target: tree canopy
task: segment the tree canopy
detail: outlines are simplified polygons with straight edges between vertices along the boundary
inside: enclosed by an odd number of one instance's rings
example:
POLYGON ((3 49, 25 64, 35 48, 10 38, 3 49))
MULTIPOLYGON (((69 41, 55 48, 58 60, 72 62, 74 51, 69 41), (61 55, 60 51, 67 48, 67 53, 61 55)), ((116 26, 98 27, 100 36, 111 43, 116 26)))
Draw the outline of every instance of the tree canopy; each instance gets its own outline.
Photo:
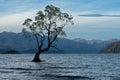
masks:
POLYGON ((33 34, 36 40, 39 53, 49 50, 50 47, 56 47, 53 44, 54 41, 56 40, 58 36, 65 36, 66 34, 64 30, 63 29, 66 25, 71 24, 73 24, 73 19, 72 15, 70 15, 67 13, 65 13, 61 12, 60 8, 56 7, 52 5, 48 5, 46 6, 44 11, 38 11, 36 15, 34 20, 33 20, 29 18, 26 19, 23 24, 25 27, 24 29, 23 27, 23 32, 26 32, 27 31, 33 34), (45 47, 43 47, 45 40, 47 40, 47 46, 45 47))

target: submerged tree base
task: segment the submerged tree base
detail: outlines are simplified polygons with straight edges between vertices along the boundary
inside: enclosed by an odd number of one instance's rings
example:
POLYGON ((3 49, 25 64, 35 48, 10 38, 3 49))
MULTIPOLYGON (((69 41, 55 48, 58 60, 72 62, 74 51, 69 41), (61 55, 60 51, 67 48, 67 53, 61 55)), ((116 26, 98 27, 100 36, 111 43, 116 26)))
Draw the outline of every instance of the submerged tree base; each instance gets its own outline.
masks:
POLYGON ((36 62, 44 62, 40 59, 34 59, 31 61, 36 62))
POLYGON ((38 59, 34 59, 31 61, 36 62, 45 62, 45 60, 38 59))

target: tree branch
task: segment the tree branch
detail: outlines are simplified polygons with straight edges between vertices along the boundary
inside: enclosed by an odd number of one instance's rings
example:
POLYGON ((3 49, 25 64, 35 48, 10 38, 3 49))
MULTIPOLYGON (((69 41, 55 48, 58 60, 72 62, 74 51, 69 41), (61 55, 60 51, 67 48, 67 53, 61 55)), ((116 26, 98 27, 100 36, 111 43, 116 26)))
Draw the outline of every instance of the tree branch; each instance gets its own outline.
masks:
POLYGON ((36 34, 33 35, 35 36, 38 48, 39 50, 39 44, 40 46, 39 41, 39 40, 36 34))
POLYGON ((62 50, 61 50, 55 46, 50 46, 52 47, 59 51, 64 51, 62 50))

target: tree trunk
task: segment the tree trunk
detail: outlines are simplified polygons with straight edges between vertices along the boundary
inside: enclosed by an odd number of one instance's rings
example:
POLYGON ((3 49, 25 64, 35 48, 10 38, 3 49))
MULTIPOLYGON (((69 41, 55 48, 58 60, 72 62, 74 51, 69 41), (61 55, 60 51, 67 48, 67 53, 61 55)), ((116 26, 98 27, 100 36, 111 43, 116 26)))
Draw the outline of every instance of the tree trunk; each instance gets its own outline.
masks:
POLYGON ((41 52, 39 50, 35 55, 33 61, 36 62, 41 62, 41 59, 39 57, 41 52))

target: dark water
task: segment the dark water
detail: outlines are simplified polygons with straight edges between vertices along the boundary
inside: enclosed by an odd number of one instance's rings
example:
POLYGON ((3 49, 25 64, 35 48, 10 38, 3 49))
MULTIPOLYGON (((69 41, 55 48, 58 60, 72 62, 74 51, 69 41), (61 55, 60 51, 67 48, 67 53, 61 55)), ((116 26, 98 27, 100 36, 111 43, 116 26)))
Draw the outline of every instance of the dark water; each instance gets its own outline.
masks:
POLYGON ((31 61, 33 57, 33 54, 16 54, 11 55, 5 54, 6 55, 0 54, 0 80, 120 80, 120 54, 111 54, 107 55, 103 54, 80 54, 82 55, 74 54, 53 54, 44 54, 40 57, 46 62, 38 63, 31 62, 31 61))

